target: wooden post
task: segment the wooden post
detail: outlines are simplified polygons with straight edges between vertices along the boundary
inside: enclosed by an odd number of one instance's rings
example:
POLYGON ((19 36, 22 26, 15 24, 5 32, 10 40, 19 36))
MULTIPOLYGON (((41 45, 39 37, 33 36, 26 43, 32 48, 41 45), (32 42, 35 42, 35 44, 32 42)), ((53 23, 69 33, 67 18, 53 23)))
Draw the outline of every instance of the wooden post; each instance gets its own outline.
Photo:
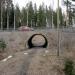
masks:
POLYGON ((58 36, 58 45, 57 56, 59 56, 60 44, 60 37, 59 32, 60 34, 59 29, 59 22, 60 24, 59 17, 59 0, 58 0, 58 4, 56 5, 58 5, 57 16, 57 24, 58 36))
POLYGON ((1 3, 1 30, 3 30, 3 24, 2 21, 3 23, 2 12, 2 1, 1 3))

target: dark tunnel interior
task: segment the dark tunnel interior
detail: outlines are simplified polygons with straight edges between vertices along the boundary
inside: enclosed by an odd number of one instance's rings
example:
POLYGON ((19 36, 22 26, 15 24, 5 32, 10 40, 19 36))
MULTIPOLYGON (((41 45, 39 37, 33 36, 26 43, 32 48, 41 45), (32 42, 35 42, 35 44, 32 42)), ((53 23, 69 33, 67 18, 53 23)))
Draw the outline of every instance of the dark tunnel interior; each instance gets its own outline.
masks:
POLYGON ((43 48, 47 48, 48 43, 47 39, 44 35, 40 34, 33 34, 28 40, 28 47, 29 49, 32 48, 38 47, 43 48), (32 42, 32 40, 35 36, 39 35, 43 37, 45 41, 45 43, 43 45, 39 46, 34 46, 32 42))

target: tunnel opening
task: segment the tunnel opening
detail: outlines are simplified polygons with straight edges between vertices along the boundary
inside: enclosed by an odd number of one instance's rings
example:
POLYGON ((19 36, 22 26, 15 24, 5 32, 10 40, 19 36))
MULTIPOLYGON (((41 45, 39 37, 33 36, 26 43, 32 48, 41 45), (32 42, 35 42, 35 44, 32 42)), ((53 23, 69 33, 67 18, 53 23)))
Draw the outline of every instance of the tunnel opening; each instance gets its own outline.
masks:
MULTIPOLYGON (((31 48, 39 48, 37 47, 43 48, 47 48, 48 43, 47 39, 44 35, 40 34, 34 34, 29 38, 28 42, 28 46, 29 50, 31 48), (39 35, 40 37, 41 35, 45 42, 44 43, 44 44, 38 46, 34 44, 33 43, 32 41, 36 35, 37 37, 39 35)), ((37 38, 36 40, 38 41, 37 38)))

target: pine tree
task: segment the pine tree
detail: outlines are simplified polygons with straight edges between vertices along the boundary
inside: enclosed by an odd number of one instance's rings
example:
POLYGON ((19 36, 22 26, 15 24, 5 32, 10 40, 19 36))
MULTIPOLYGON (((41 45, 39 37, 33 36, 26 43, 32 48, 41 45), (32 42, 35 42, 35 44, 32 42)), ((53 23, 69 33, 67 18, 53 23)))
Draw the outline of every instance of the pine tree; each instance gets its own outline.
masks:
POLYGON ((29 5, 28 8, 28 18, 29 16, 28 21, 29 21, 28 26, 31 27, 31 22, 33 22, 34 12, 32 2, 30 1, 28 5, 29 5))
POLYGON ((16 24, 16 28, 20 27, 21 25, 20 20, 21 22, 21 14, 20 9, 18 5, 16 5, 15 12, 15 16, 16 24))
POLYGON ((25 7, 23 7, 21 11, 21 20, 23 26, 24 24, 24 27, 27 23, 27 12, 25 7))

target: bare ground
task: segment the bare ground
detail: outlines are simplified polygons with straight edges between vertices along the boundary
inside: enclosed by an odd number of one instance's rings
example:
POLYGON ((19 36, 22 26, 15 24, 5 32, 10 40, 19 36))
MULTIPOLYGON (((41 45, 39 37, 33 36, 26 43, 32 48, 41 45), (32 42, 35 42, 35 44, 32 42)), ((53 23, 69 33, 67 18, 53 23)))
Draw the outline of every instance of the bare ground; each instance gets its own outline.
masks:
POLYGON ((48 49, 36 48, 25 51, 15 53, 11 56, 14 56, 6 61, 0 61, 0 75, 64 75, 63 69, 64 67, 64 58, 69 58, 75 60, 75 34, 73 33, 62 33, 62 35, 60 37, 61 44, 60 47, 61 48, 60 51, 60 55, 58 58, 57 53, 57 45, 58 47, 57 42, 58 44, 56 37, 52 36, 51 38, 49 37, 47 37, 51 39, 47 41, 51 42, 51 44, 49 44, 50 48, 51 49, 48 49))
POLYGON ((35 49, 27 50, 29 51, 19 52, 15 54, 11 56, 14 56, 6 61, 0 61, 0 75, 59 75, 57 74, 61 75, 59 74, 63 75, 62 67, 63 68, 62 66, 64 64, 62 63, 63 59, 62 61, 60 57, 60 60, 59 57, 55 56, 57 55, 51 54, 55 52, 52 51, 52 53, 51 52, 50 50, 38 48, 38 50, 36 47, 35 49))

